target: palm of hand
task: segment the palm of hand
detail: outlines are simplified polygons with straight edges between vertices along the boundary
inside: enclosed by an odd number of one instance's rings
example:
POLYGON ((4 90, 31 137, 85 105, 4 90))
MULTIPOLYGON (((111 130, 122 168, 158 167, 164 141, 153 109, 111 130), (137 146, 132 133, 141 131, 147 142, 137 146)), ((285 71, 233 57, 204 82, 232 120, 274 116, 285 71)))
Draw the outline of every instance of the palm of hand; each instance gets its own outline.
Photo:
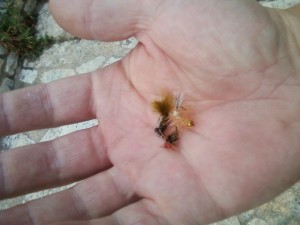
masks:
MULTIPOLYGON (((136 35, 142 43, 120 63, 108 69, 115 73, 108 79, 117 81, 111 82, 113 91, 108 101, 115 99, 113 103, 101 101, 99 105, 100 131, 106 141, 108 154, 113 164, 130 182, 131 188, 143 201, 143 206, 146 210, 165 218, 169 223, 192 224, 199 222, 207 222, 233 214, 267 200, 286 187, 290 181, 281 183, 286 170, 284 160, 288 155, 286 149, 290 141, 283 123, 289 123, 283 109, 287 104, 280 96, 287 77, 278 73, 278 66, 285 61, 278 58, 286 54, 282 49, 279 55, 273 53, 278 50, 276 33, 277 29, 264 10, 253 4, 248 8, 225 21, 218 21, 225 15, 216 15, 212 18, 207 15, 183 15, 185 6, 187 11, 198 10, 197 5, 185 5, 175 14, 176 6, 170 8, 152 25, 152 29, 136 35), (174 151, 167 151, 161 148, 162 140, 155 135, 154 130, 158 117, 151 112, 150 103, 165 88, 173 90, 183 90, 188 92, 190 104, 196 126, 192 129, 183 131, 178 149, 174 151), (202 24, 206 23, 204 28, 196 31, 202 24), (239 21, 235 20, 242 16, 246 19, 239 21), (257 16, 251 15, 256 10, 257 16), (173 13, 177 18, 171 18, 173 13)), ((224 3, 224 7, 232 10, 232 5, 224 3)), ((284 68, 292 70, 291 65, 286 64, 284 68)), ((99 84, 104 81, 99 76, 99 84)))

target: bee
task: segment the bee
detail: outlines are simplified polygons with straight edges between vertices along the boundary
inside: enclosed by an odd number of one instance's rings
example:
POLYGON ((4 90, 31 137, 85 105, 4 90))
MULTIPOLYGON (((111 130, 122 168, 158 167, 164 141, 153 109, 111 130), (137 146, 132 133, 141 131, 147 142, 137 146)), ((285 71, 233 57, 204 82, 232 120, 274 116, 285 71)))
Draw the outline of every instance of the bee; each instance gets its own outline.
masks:
POLYGON ((175 144, 179 139, 179 132, 177 127, 176 126, 174 131, 173 131, 168 135, 167 136, 165 140, 165 142, 163 146, 164 148, 169 149, 173 149, 175 144))
POLYGON ((158 127, 157 127, 153 130, 160 136, 164 138, 165 136, 165 132, 169 126, 170 125, 169 116, 170 113, 173 107, 173 105, 172 96, 168 93, 167 93, 160 99, 162 100, 153 101, 152 104, 152 108, 156 113, 160 114, 159 122, 158 127))
POLYGON ((169 125, 169 123, 168 116, 162 115, 160 117, 158 128, 157 126, 154 130, 159 136, 164 137, 164 134, 167 129, 169 125))
POLYGON ((186 109, 183 106, 184 96, 182 93, 176 92, 172 96, 168 91, 162 96, 161 100, 157 100, 152 102, 152 107, 154 111, 160 115, 158 126, 154 130, 157 134, 165 140, 163 147, 170 149, 178 141, 179 137, 179 129, 185 127, 194 127, 194 122, 186 117, 185 114, 186 109))

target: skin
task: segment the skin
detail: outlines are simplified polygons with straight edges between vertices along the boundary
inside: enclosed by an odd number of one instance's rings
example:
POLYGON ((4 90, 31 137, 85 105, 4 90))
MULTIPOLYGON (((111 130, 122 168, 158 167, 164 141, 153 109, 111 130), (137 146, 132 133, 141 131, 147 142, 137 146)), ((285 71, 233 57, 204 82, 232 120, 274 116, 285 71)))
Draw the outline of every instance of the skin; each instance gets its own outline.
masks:
POLYGON ((82 38, 110 41, 121 40, 133 35, 141 42, 132 52, 119 62, 91 73, 0 95, 0 136, 24 131, 57 126, 97 118, 100 122, 99 126, 69 134, 53 141, 27 146, 1 153, 0 158, 0 198, 5 198, 81 180, 75 187, 51 196, 0 212, 0 221, 7 225, 38 225, 42 224, 63 225, 118 225, 207 224, 236 214, 270 200, 299 180, 300 168, 300 149, 299 52, 297 27, 299 27, 299 7, 283 10, 265 9, 252 0, 235 0, 219 1, 215 0, 181 1, 162 0, 140 1, 103 0, 99 1, 75 0, 50 0, 50 9, 57 22, 68 31, 82 38), (163 140, 154 133, 159 116, 151 110, 151 102, 159 98, 162 89, 179 90, 186 93, 184 106, 196 125, 182 130, 175 150, 166 150, 161 147, 163 140))

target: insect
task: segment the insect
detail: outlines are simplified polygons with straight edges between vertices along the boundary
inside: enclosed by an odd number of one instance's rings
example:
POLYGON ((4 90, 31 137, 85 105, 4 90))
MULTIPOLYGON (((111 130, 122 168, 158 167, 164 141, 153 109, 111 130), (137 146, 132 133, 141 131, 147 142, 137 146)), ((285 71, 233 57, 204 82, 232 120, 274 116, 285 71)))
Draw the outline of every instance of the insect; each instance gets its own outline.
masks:
POLYGON ((169 92, 165 92, 161 99, 162 100, 157 100, 152 102, 152 107, 154 111, 160 115, 159 120, 158 126, 154 130, 157 134, 165 140, 163 147, 170 149, 175 145, 179 138, 179 131, 184 127, 194 127, 194 122, 186 117, 186 110, 183 106, 184 96, 182 93, 176 92, 172 96, 169 92))
POLYGON ((179 132, 177 127, 175 127, 175 130, 168 135, 167 136, 165 140, 165 142, 163 146, 164 148, 168 149, 172 149, 174 148, 174 144, 176 143, 179 138, 179 132))
POLYGON ((173 124, 178 127, 186 126, 187 127, 192 127, 194 126, 194 122, 186 117, 184 111, 186 110, 182 105, 184 100, 184 96, 182 93, 176 92, 174 93, 173 108, 173 109, 170 114, 169 117, 173 124))
POLYGON ((157 126, 154 130, 159 136, 164 137, 164 134, 169 125, 168 116, 162 115, 160 117, 158 128, 157 126))
POLYGON ((160 101, 153 101, 152 103, 152 107, 154 111, 162 116, 164 116, 168 117, 170 112, 173 109, 174 105, 173 107, 172 95, 171 95, 168 93, 166 93, 162 98, 160 101))

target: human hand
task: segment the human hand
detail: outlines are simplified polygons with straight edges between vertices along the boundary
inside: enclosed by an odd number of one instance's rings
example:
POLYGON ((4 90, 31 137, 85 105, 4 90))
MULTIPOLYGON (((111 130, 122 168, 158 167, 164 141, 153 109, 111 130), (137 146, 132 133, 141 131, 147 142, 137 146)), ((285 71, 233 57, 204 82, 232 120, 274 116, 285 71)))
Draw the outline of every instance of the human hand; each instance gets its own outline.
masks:
POLYGON ((55 140, 5 152, 0 155, 0 196, 4 198, 77 181, 83 179, 74 188, 0 213, 0 220, 5 224, 53 224, 57 225, 110 224, 206 224, 233 215, 267 201, 290 186, 299 179, 300 164, 299 139, 299 69, 295 58, 299 52, 293 50, 292 37, 284 20, 277 11, 260 7, 255 1, 245 0, 211 1, 124 1, 110 0, 94 1, 72 0, 72 6, 68 0, 51 0, 50 6, 57 21, 67 30, 83 38, 105 40, 119 40, 135 35, 140 43, 129 55, 119 62, 89 74, 65 79, 53 83, 20 90, 0 96, 0 135, 41 128, 57 126, 95 118, 100 120, 99 126, 67 135, 55 140), (154 132, 159 117, 151 111, 150 102, 159 97, 161 89, 180 90, 188 93, 187 102, 196 127, 182 131, 177 150, 172 151, 161 148, 162 141, 154 132))

